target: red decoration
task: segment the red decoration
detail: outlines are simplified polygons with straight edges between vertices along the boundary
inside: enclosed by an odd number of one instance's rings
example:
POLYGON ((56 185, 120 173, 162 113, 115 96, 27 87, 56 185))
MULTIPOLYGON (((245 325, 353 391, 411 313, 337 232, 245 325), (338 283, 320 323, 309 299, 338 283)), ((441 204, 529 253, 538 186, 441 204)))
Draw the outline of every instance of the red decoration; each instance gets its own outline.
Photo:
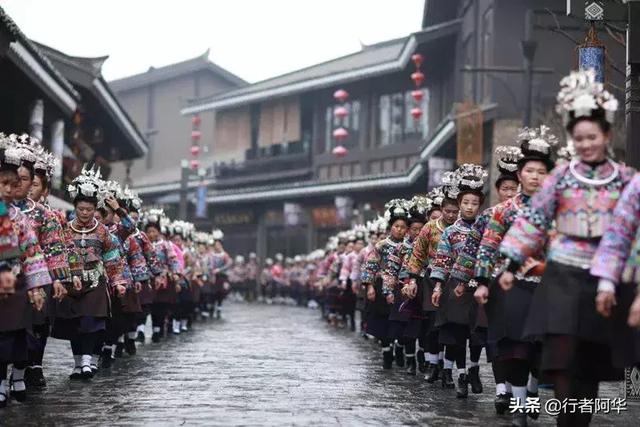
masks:
POLYGON ((338 145, 332 150, 332 154, 340 158, 344 157, 348 154, 348 150, 343 146, 342 145, 338 145))
POLYGON ((333 132, 333 137, 339 142, 344 141, 349 135, 348 131, 344 128, 341 127, 336 129, 333 132))
POLYGON ((190 161, 190 168, 195 171, 199 168, 200 164, 201 163, 197 160, 195 159, 190 161))
POLYGON ((190 151, 193 156, 198 156, 200 152, 200 146, 196 145, 192 145, 190 148, 190 151))
POLYGON ((421 109, 419 108, 414 108, 412 109, 411 110, 411 115, 413 116, 414 120, 419 120, 423 113, 421 109))
POLYGON ((348 116, 349 112, 348 112, 347 108, 343 107, 344 106, 339 106, 334 109, 334 115, 338 118, 342 119, 348 116))
POLYGON ((418 71, 415 72, 411 74, 411 78, 414 82, 416 86, 416 87, 420 87, 422 84, 425 78, 425 76, 422 72, 418 71))
POLYGON ((419 68, 423 62, 424 58, 422 54, 417 53, 411 56, 412 60, 417 68, 419 68))
POLYGON ((191 135, 192 142, 193 141, 199 141, 202 135, 202 133, 198 130, 192 130, 191 135))
POLYGON ((350 94, 346 91, 342 89, 338 89, 333 95, 336 100, 342 103, 343 103, 348 99, 349 95, 350 94))
POLYGON ((421 90, 413 90, 411 93, 411 94, 415 101, 419 102, 423 100, 424 96, 424 92, 421 90))
POLYGON ((199 115, 194 115, 191 120, 193 128, 194 127, 199 127, 201 123, 201 119, 199 115))

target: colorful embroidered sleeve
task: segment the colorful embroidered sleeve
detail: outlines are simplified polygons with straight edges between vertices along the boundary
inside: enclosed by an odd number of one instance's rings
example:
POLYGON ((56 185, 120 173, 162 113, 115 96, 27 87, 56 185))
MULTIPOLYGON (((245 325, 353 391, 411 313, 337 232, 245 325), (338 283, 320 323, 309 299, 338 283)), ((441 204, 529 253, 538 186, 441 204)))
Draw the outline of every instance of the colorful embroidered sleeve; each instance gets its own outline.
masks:
POLYGON ((553 170, 551 174, 546 178, 540 190, 532 197, 530 207, 524 209, 523 215, 518 218, 507 233, 500 247, 500 251, 503 255, 522 265, 528 257, 533 257, 544 249, 549 232, 556 215, 557 201, 557 193, 556 188, 559 181, 567 172, 568 165, 562 165, 553 170))
POLYGON ((52 282, 48 269, 46 261, 37 239, 35 232, 25 218, 16 220, 17 229, 19 237, 19 242, 21 253, 21 269, 23 273, 27 290, 51 284, 52 282))
POLYGON ((431 231, 432 229, 430 223, 426 223, 423 227, 414 242, 411 254, 403 264, 403 269, 410 275, 419 275, 425 265, 429 260, 429 256, 431 240, 431 231))
POLYGON ((346 281, 350 277, 352 265, 353 263, 353 259, 351 253, 344 257, 344 261, 341 266, 339 276, 339 280, 342 281, 346 281))
POLYGON ((499 249, 502 241, 507 230, 507 226, 505 220, 505 214, 510 205, 510 203, 497 205, 483 235, 478 252, 477 259, 477 263, 475 271, 475 277, 481 280, 486 280, 491 279, 496 260, 499 256, 499 249))
POLYGON ((97 228, 97 233, 100 237, 102 245, 102 261, 111 286, 121 285, 126 286, 128 282, 124 276, 124 272, 122 260, 118 246, 113 240, 111 235, 105 226, 101 225, 97 228))
POLYGON ((393 292, 398 282, 398 278, 403 261, 404 256, 406 252, 406 247, 404 243, 401 243, 396 246, 387 245, 383 254, 382 263, 382 290, 385 295, 393 292))
POLYGON ((66 250, 69 243, 65 238, 65 234, 57 216, 52 211, 48 211, 42 207, 43 220, 38 231, 38 238, 48 266, 50 274, 53 280, 58 280, 63 282, 67 282, 71 280, 70 268, 66 250))
POLYGON ((383 242, 380 242, 374 246, 374 247, 369 253, 365 261, 361 274, 361 282, 366 285, 373 284, 377 275, 380 270, 381 261, 380 250, 383 242))
POLYGON ((453 264, 454 260, 452 256, 453 249, 449 237, 452 228, 450 227, 444 230, 438 245, 435 258, 432 262, 431 266, 432 268, 430 278, 434 281, 444 282, 448 279, 449 272, 453 264))
POLYGON ((144 232, 140 231, 135 237, 138 242, 139 242, 148 267, 150 271, 154 276, 158 276, 164 272, 162 265, 159 259, 152 243, 148 237, 144 232))
POLYGON ((120 220, 116 225, 116 234, 119 239, 123 242, 132 234, 136 231, 136 225, 128 214, 124 210, 120 209, 117 213, 120 220))
POLYGON ((609 280, 615 283, 620 282, 625 263, 629 258, 632 245, 638 234, 638 228, 640 224, 640 174, 637 174, 625 189, 614 211, 613 219, 604 233, 592 262, 591 271, 592 275, 609 280))
POLYGON ((472 226, 464 245, 457 258, 451 270, 451 277, 462 283, 467 283, 476 276, 474 274, 478 252, 483 235, 493 212, 492 208, 484 211, 477 219, 472 226))
POLYGON ((150 272, 141 248, 136 238, 131 234, 127 239, 124 246, 127 256, 127 263, 135 282, 142 282, 150 279, 150 272))
POLYGON ((180 264, 176 253, 172 244, 168 241, 164 241, 163 248, 166 258, 169 270, 172 273, 181 273, 180 264))

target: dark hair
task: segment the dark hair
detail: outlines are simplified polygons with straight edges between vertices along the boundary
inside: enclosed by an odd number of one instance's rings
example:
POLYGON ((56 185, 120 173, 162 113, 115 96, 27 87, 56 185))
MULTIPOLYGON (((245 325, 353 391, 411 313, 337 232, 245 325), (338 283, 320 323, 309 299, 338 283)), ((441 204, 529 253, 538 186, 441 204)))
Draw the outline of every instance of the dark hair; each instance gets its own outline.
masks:
POLYGON ((22 161, 22 162, 20 166, 25 168, 29 173, 32 180, 34 177, 34 163, 25 161, 22 161))
POLYGON ((44 188, 49 188, 50 182, 50 181, 47 174, 45 170, 39 169, 34 169, 34 174, 39 177, 41 181, 44 188))
POLYGON ((145 223, 144 229, 145 231, 149 229, 150 228, 154 228, 159 232, 161 232, 161 227, 160 225, 156 223, 151 222, 146 224, 145 223))
POLYGON ((611 129, 611 125, 605 118, 605 114, 604 110, 600 109, 595 111, 589 116, 573 117, 566 126, 566 130, 571 134, 573 134, 573 131, 577 124, 583 121, 589 121, 598 124, 601 129, 603 133, 609 133, 611 129))
POLYGON ((457 199, 458 203, 462 200, 463 196, 468 194, 477 196, 480 200, 480 204, 483 204, 485 199, 485 194, 480 190, 466 189, 464 189, 459 192, 457 199))
POLYGON ((103 217, 106 217, 108 214, 109 213, 106 207, 101 207, 96 209, 103 217))
POLYGON ((398 221, 403 221, 408 228, 409 224, 409 218, 405 216, 393 216, 395 217, 391 217, 388 222, 387 230, 390 230, 394 224, 398 221))
POLYGON ((517 175, 510 173, 501 173, 499 177, 496 179, 495 184, 495 189, 499 189, 503 182, 508 181, 514 181, 517 185, 519 182, 517 175))
POLYGON ((454 206, 458 207, 458 201, 455 199, 447 197, 446 196, 443 200, 442 204, 441 202, 440 210, 442 210, 443 209, 445 205, 456 205, 454 206))
POLYGON ((96 207, 98 202, 97 197, 93 196, 95 197, 86 196, 82 194, 79 194, 74 198, 73 203, 74 207, 77 207, 77 204, 81 202, 87 202, 92 204, 96 207))
POLYGON ((534 161, 543 163, 545 166, 548 172, 554 168, 555 164, 551 158, 539 155, 540 156, 527 156, 523 158, 518 161, 518 172, 521 172, 527 163, 534 161))

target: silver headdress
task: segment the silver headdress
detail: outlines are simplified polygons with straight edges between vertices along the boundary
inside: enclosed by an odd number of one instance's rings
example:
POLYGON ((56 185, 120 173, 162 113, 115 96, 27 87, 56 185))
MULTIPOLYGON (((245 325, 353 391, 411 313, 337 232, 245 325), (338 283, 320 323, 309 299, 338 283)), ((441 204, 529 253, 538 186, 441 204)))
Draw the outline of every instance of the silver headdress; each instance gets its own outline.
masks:
POLYGON ((41 146, 36 152, 36 160, 33 169, 43 171, 48 179, 52 179, 55 169, 59 162, 54 154, 46 150, 41 146))
POLYGON ((441 180, 442 186, 443 196, 449 198, 454 199, 458 196, 459 192, 459 176, 453 171, 449 171, 444 173, 441 180))
POLYGON ((457 185, 461 189, 464 187, 474 190, 479 190, 481 191, 484 186, 488 174, 486 170, 481 166, 473 164, 463 164, 454 172, 458 179, 457 185))
POLYGON ((393 218, 407 218, 409 214, 408 211, 410 206, 408 201, 404 199, 393 199, 385 204, 385 218, 388 222, 393 218))
POLYGON ((133 208, 136 210, 140 210, 142 206, 142 200, 137 194, 137 193, 130 189, 126 186, 122 192, 122 198, 129 206, 129 208, 133 208))
POLYGON ((503 172, 508 172, 512 173, 517 171, 517 164, 519 160, 523 157, 520 147, 510 146, 500 146, 496 148, 495 153, 498 158, 497 165, 499 170, 503 172))
POLYGON ((224 233, 219 229, 214 229, 212 233, 212 239, 215 241, 222 241, 224 238, 224 233))
POLYGON ((41 149, 40 142, 36 139, 31 137, 27 134, 18 135, 16 134, 10 134, 5 140, 5 146, 4 161, 15 166, 20 166, 27 163, 34 165, 38 158, 36 153, 41 149))
POLYGON ((71 198, 74 199, 80 195, 91 198, 96 198, 98 203, 98 207, 104 207, 104 201, 108 194, 105 186, 105 182, 101 176, 100 169, 92 166, 90 169, 86 169, 86 164, 79 175, 68 185, 67 190, 71 198))
POLYGON ((161 231, 164 226, 168 225, 169 220, 166 216, 163 209, 156 208, 152 208, 142 213, 142 221, 143 227, 150 225, 155 225, 159 227, 161 231))
POLYGON ((551 154, 552 150, 558 143, 558 138, 550 132, 550 127, 542 125, 538 128, 522 128, 519 133, 517 138, 522 144, 521 149, 524 156, 528 155, 527 151, 534 152, 547 156, 551 154))
POLYGON ((557 96, 557 101, 556 112, 561 115, 564 123, 567 124, 572 118, 585 117, 591 116, 595 110, 603 110, 606 122, 613 123, 615 120, 615 114, 618 108, 618 101, 611 93, 604 89, 604 85, 596 80, 596 72, 591 68, 590 70, 572 71, 569 76, 564 77, 560 83, 561 89, 557 96))
POLYGON ((429 194, 429 196, 432 202, 432 208, 435 207, 440 207, 442 204, 444 200, 445 196, 444 191, 442 186, 441 186, 433 188, 429 194))

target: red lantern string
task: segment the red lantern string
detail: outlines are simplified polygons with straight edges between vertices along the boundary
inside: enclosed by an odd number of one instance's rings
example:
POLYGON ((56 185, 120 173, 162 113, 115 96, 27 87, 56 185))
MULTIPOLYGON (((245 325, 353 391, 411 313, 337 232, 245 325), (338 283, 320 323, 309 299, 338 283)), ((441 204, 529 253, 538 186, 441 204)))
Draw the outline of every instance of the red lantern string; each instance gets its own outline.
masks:
MULTIPOLYGON (((333 155, 339 158, 345 157, 348 153, 348 149, 341 144, 349 137, 349 133, 347 129, 341 126, 333 130, 333 137, 337 143, 336 147, 332 151, 333 155)), ((349 116, 349 112, 344 104, 349 97, 349 93, 343 89, 339 89, 334 92, 333 96, 336 101, 342 105, 335 107, 333 112, 334 116, 342 123, 345 118, 349 116)))
POLYGON ((421 69, 421 67, 424 61, 424 56, 419 53, 414 53, 411 58, 415 66, 415 71, 410 76, 414 84, 416 89, 410 92, 414 101, 414 108, 411 109, 410 113, 415 121, 416 129, 423 114, 422 107, 422 102, 424 98, 424 92, 421 87, 425 80, 425 76, 421 69))

